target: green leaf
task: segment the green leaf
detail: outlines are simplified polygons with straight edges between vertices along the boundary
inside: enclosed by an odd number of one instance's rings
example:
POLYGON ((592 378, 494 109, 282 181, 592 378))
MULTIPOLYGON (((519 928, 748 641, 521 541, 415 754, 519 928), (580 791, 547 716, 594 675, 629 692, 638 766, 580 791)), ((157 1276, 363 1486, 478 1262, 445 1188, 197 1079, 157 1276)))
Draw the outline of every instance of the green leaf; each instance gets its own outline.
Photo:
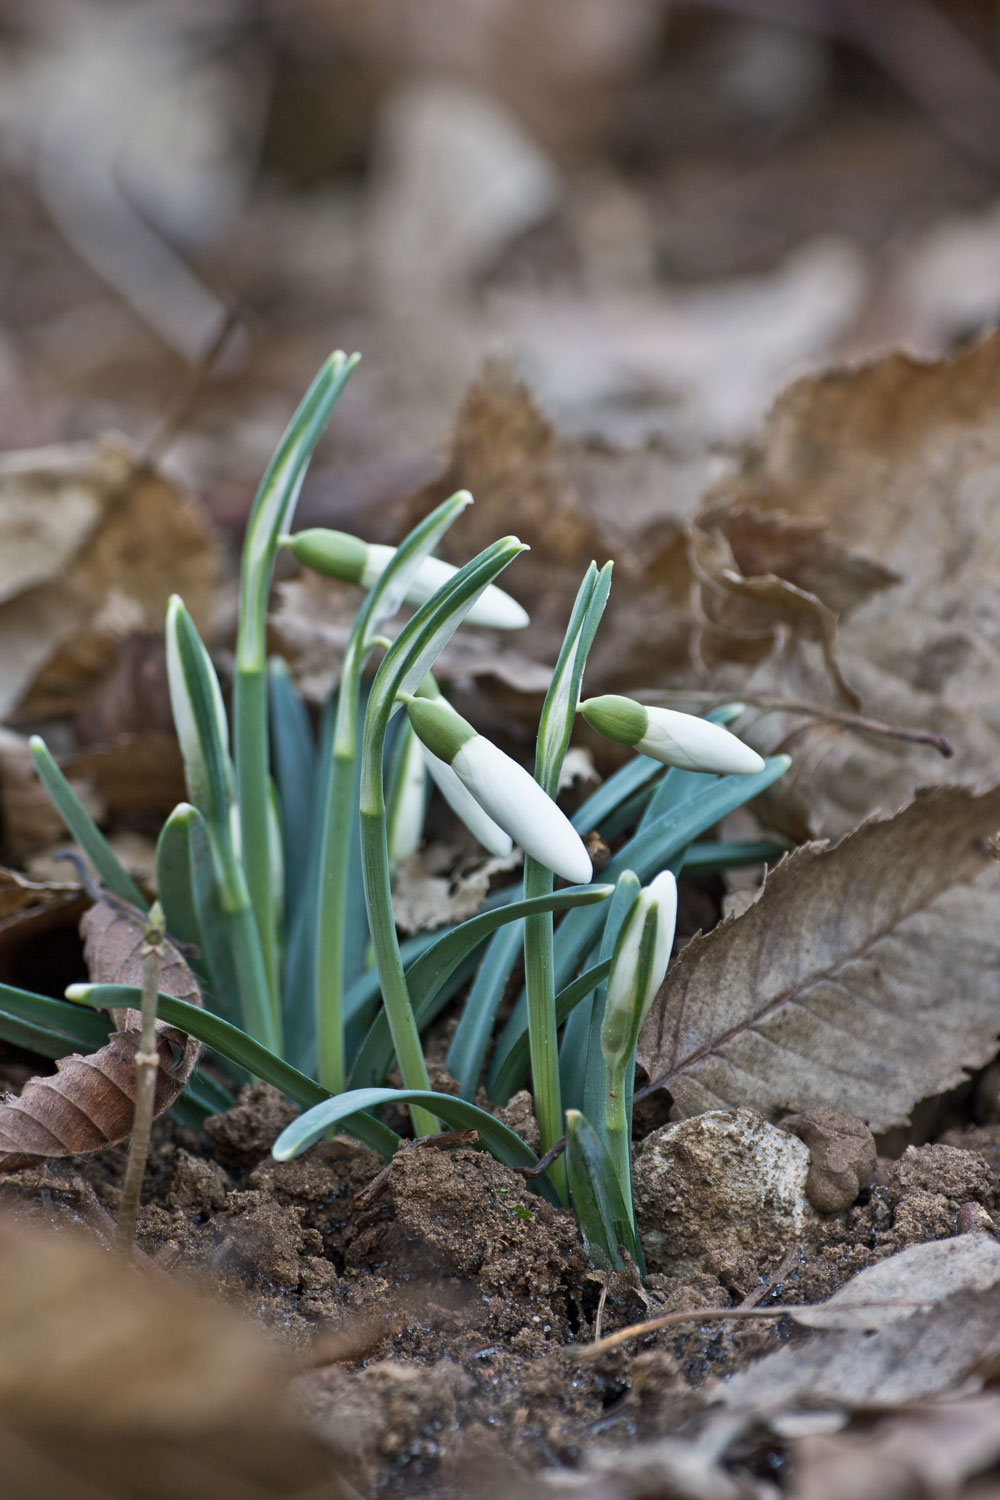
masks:
MULTIPOLYGON (((646 883, 677 858, 697 836, 761 792, 785 773, 790 763, 788 756, 780 755, 767 759, 764 771, 748 776, 731 775, 711 781, 700 773, 691 773, 710 783, 676 808, 662 814, 655 822, 631 840, 603 867, 602 878, 616 880, 626 870, 632 869, 642 883, 646 883)), ((568 913, 560 924, 556 949, 556 985, 565 985, 599 940, 603 912, 576 911, 568 913)), ((492 1102, 505 1103, 505 1097, 496 1087, 497 1071, 513 1040, 526 1026, 526 1002, 522 994, 502 1034, 490 1071, 487 1087, 492 1102)))
POLYGON ((6 1040, 28 1047, 45 1056, 57 1058, 77 1050, 87 1052, 99 1049, 107 1040, 111 1027, 107 1018, 91 1015, 62 1000, 36 994, 10 985, 0 984, 0 1032, 6 1040))
POLYGON ((335 405, 360 357, 337 351, 324 362, 288 426, 260 484, 246 528, 242 560, 237 662, 241 669, 264 670, 266 605, 279 536, 288 530, 311 455, 335 405))
MULTIPOLYGON (((530 1064, 529 1037, 524 1010, 519 1013, 518 1027, 506 1029, 498 1047, 492 1070, 491 1098, 507 1100, 526 1083, 530 1064)), ((610 959, 605 959, 593 965, 558 992, 555 998, 556 1025, 560 1025, 571 1016, 578 1005, 607 978, 610 968, 610 959)))
POLYGON ((472 1099, 476 1095, 500 1005, 523 944, 523 923, 516 923, 495 933, 490 942, 468 996, 448 1054, 448 1069, 459 1084, 461 1098, 472 1099))
POLYGON ((297 910, 301 901, 308 898, 309 878, 308 851, 317 816, 312 794, 316 770, 316 746, 305 703, 293 684, 286 662, 276 657, 269 661, 269 712, 273 771, 280 807, 285 860, 287 911, 291 913, 297 910))
POLYGON ((239 986, 231 952, 208 830, 202 814, 190 803, 179 803, 163 826, 156 848, 157 891, 166 916, 168 932, 182 942, 196 946, 200 955, 190 961, 203 984, 203 996, 207 1007, 234 1023, 240 1016, 239 986))
MULTIPOLYGON (((467 1101, 428 1090, 372 1088, 350 1091, 314 1107, 286 1127, 271 1150, 277 1160, 289 1160, 321 1139, 336 1125, 342 1124, 347 1117, 389 1104, 423 1105, 453 1129, 477 1129, 485 1147, 502 1163, 512 1168, 537 1167, 538 1163, 534 1153, 517 1135, 493 1116, 467 1101)), ((548 1197, 551 1191, 541 1178, 537 1184, 548 1197)))
POLYGON ((221 691, 213 664, 192 619, 178 596, 173 595, 168 605, 166 627, 167 659, 172 713, 185 767, 185 776, 189 799, 203 815, 217 840, 222 829, 228 832, 233 788, 233 771, 229 751, 228 727, 221 691))
MULTIPOLYGON (((431 945, 406 969, 406 979, 417 1024, 422 1027, 431 1019, 431 1007, 440 990, 461 963, 474 952, 475 948, 500 927, 537 912, 565 910, 601 902, 613 894, 614 886, 570 886, 557 893, 527 901, 520 901, 482 913, 460 924, 431 945)), ((373 1022, 351 1074, 356 1082, 385 1078, 393 1063, 392 1041, 387 1018, 383 1010, 373 1022)))
MULTIPOLYGON (((158 998, 158 1015, 167 1023, 188 1034, 259 1079, 273 1085, 296 1103, 308 1107, 329 1100, 327 1091, 238 1028, 201 1008, 161 993, 158 998)), ((99 1010, 140 1006, 141 988, 119 985, 76 984, 69 987, 66 992, 68 1000, 99 1010)), ((376 1120, 366 1117, 351 1118, 344 1120, 344 1129, 384 1155, 391 1155, 399 1141, 396 1134, 376 1120)))
MULTIPOLYGON (((581 1107, 588 1121, 597 1121, 594 1127, 601 1135, 606 1091, 606 1070, 600 1039, 607 989, 606 982, 596 990, 591 1005, 579 1007, 568 1020, 564 1033, 560 1059, 563 1070, 565 1096, 568 1106, 581 1107)), ((597 958, 610 964, 620 932, 627 916, 641 890, 641 883, 632 871, 625 871, 619 877, 601 937, 597 958)))
POLYGON ((641 1275, 645 1274, 644 1262, 607 1149, 593 1128, 580 1112, 569 1109, 566 1114, 566 1163, 573 1206, 579 1220, 587 1255, 598 1269, 612 1270, 622 1268, 619 1246, 624 1248, 637 1266, 641 1275))
POLYGON ((110 891, 145 911, 148 904, 140 889, 126 871, 62 773, 41 737, 36 735, 30 738, 29 745, 40 779, 69 831, 94 866, 101 884, 110 891))

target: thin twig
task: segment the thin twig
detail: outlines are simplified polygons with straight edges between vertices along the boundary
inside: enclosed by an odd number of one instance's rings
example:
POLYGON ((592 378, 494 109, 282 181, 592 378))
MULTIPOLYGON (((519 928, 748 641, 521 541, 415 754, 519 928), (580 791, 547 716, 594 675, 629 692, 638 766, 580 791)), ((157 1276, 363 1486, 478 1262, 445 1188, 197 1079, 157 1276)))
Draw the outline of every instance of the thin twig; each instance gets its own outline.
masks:
POLYGON ((801 1261, 801 1248, 794 1243, 787 1249, 778 1266, 768 1279, 751 1290, 739 1305, 740 1309, 750 1309, 756 1307, 759 1302, 785 1280, 801 1261))
POLYGON ((118 1217, 117 1240, 119 1249, 128 1255, 133 1250, 141 1191, 149 1152, 151 1128, 154 1115, 159 1056, 156 1045, 156 1030, 158 991, 166 937, 164 914, 159 902, 155 902, 149 912, 143 932, 142 952, 143 970, 142 1001, 142 1022, 138 1049, 135 1054, 135 1089, 133 1125, 118 1217))
POLYGON ((652 689, 643 694, 643 701, 666 703, 684 703, 704 705, 721 704, 733 698, 764 713, 776 712, 801 713, 822 722, 829 722, 860 732, 910 743, 925 744, 935 749, 945 758, 950 758, 955 752, 947 738, 933 732, 891 725, 859 714, 795 700, 789 700, 752 693, 693 690, 652 689))
POLYGON ((537 1162, 534 1166, 515 1168, 526 1180, 532 1180, 544 1174, 558 1157, 562 1155, 566 1147, 566 1140, 565 1136, 554 1143, 549 1149, 537 1162))
POLYGON ((613 1271, 609 1269, 605 1273, 595 1318, 594 1333, 594 1343, 601 1343, 601 1333, 606 1303, 613 1271))
POLYGON ((905 1307, 924 1308, 930 1305, 926 1300, 892 1300, 845 1304, 842 1309, 825 1304, 786 1305, 769 1308, 704 1308, 674 1311, 622 1328, 600 1340, 589 1344, 567 1347, 566 1354, 578 1360, 588 1360, 631 1340, 668 1327, 689 1323, 760 1320, 770 1318, 783 1318, 806 1312, 825 1312, 830 1313, 893 1309, 905 1307))

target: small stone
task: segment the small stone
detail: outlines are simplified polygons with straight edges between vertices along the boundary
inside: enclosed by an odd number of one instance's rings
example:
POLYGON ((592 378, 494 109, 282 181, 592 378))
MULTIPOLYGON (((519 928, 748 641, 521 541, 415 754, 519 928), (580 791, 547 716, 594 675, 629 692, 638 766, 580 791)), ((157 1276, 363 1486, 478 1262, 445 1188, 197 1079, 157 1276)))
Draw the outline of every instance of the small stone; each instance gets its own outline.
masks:
POLYGON ((782 1127, 797 1136, 810 1150, 810 1167, 806 1183, 807 1197, 814 1208, 823 1213, 836 1213, 847 1209, 856 1201, 860 1192, 871 1185, 877 1169, 877 1150, 873 1135, 862 1120, 827 1106, 822 1105, 787 1117, 782 1121, 782 1127))
POLYGON ((794 1136, 771 1125, 751 1109, 711 1112, 661 1128, 648 1137, 638 1149, 635 1165, 635 1199, 638 1227, 649 1269, 684 1275, 699 1269, 721 1274, 740 1268, 740 1280, 766 1272, 818 1219, 805 1194, 810 1163, 808 1148, 794 1136))

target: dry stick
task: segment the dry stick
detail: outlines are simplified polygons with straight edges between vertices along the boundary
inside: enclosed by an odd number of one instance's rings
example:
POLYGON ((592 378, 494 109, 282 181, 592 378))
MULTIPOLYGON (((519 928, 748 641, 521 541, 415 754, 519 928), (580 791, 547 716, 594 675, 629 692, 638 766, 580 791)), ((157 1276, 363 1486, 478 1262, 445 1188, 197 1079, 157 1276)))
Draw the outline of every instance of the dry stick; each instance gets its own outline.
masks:
POLYGON ((159 902, 155 902, 149 912, 144 926, 142 948, 143 974, 140 1042, 135 1055, 135 1092, 133 1125, 117 1223, 117 1243, 120 1250, 129 1254, 133 1250, 141 1192, 149 1151, 151 1127, 154 1115, 159 1058, 156 1041, 157 1001, 166 934, 164 912, 159 902))
POLYGON ((586 1345, 570 1346, 565 1351, 569 1356, 578 1360, 590 1359, 631 1340, 671 1326, 694 1322, 759 1320, 769 1318, 783 1318, 806 1312, 826 1312, 830 1313, 893 1309, 905 1307, 926 1308, 932 1304, 927 1301, 900 1299, 846 1304, 840 1307, 823 1304, 786 1305, 769 1308, 733 1308, 725 1309, 705 1308, 675 1311, 620 1329, 600 1340, 586 1345))
MULTIPOLYGON (((736 692, 730 695, 751 708, 759 709, 762 714, 777 712, 800 713, 823 722, 828 722, 861 732, 911 743, 925 744, 937 750, 944 758, 950 758, 955 752, 945 737, 929 731, 890 725, 862 715, 795 700, 789 700, 750 693, 736 692)), ((641 695, 644 702, 700 704, 706 706, 727 702, 727 693, 721 692, 652 689, 641 695)))

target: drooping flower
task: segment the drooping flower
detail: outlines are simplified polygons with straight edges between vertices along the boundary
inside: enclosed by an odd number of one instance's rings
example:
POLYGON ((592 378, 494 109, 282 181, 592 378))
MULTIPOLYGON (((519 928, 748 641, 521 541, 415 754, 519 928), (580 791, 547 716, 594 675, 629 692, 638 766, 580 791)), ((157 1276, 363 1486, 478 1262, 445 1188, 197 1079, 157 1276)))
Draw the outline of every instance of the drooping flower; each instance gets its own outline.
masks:
POLYGON ((590 726, 603 736, 617 743, 631 746, 641 753, 664 764, 689 770, 722 774, 751 774, 763 770, 765 763, 760 755, 723 727, 696 716, 660 707, 648 707, 621 695, 604 695, 581 702, 579 711, 590 726))
MULTIPOLYGON (((378 580, 397 550, 387 545, 367 542, 348 533, 324 528, 311 528, 282 539, 299 561, 321 573, 369 589, 378 580)), ((495 629, 517 629, 525 627, 530 621, 526 611, 505 591, 492 584, 487 586, 465 618, 468 623, 495 629)), ((427 557, 419 565, 410 581, 405 597, 405 603, 418 607, 459 571, 441 558, 427 557)))
POLYGON ((592 864, 582 841, 558 806, 551 800, 527 770, 484 737, 442 699, 406 698, 406 708, 415 731, 429 751, 449 768, 488 816, 533 858, 570 882, 585 884, 593 878, 592 864))

